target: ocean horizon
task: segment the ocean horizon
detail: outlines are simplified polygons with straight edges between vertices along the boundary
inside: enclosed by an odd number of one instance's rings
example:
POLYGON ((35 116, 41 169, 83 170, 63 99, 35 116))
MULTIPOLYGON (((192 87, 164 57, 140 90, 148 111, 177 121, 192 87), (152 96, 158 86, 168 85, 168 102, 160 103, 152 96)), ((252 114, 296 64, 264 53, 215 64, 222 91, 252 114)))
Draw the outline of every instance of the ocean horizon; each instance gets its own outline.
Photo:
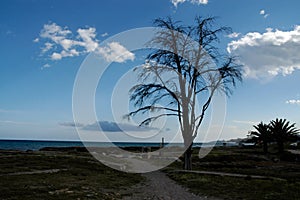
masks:
MULTIPOLYGON (((92 142, 70 141, 65 141, 43 140, 21 140, 5 139, 1 139, 0 142, 0 149, 7 150, 19 150, 23 151, 30 150, 36 151, 46 147, 113 147, 114 145, 120 147, 158 147, 162 144, 158 142, 112 142, 114 143, 106 142, 92 142)), ((224 145, 224 141, 219 141, 215 142, 201 143, 197 142, 193 144, 193 147, 199 147, 203 146, 207 147, 212 146, 222 146, 224 145)), ((176 146, 183 146, 183 143, 169 143, 167 142, 163 145, 176 146)))

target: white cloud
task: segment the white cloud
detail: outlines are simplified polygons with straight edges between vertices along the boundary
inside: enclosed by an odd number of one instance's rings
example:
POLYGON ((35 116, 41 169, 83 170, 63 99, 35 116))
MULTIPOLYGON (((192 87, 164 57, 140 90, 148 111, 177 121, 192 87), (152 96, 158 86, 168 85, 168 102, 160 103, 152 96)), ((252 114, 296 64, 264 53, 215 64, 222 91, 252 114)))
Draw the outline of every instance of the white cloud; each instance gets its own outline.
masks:
POLYGON ((48 64, 44 64, 41 68, 42 69, 51 67, 51 65, 47 63, 48 64))
POLYGON ((190 2, 190 3, 199 5, 202 4, 207 4, 208 2, 208 0, 171 0, 171 2, 176 8, 178 5, 178 4, 186 2, 190 2))
POLYGON ((267 12, 263 9, 261 10, 260 10, 259 14, 263 16, 265 18, 266 18, 270 15, 267 13, 265 13, 267 12))
POLYGON ((69 55, 75 56, 79 56, 80 53, 75 49, 72 49, 69 51, 69 55))
POLYGON ((58 53, 54 52, 51 56, 51 59, 54 60, 61 60, 62 59, 62 55, 58 53))
POLYGON ((55 49, 60 48, 64 49, 59 53, 57 52, 52 52, 51 56, 49 57, 53 60, 59 60, 63 58, 64 57, 68 57, 73 56, 78 54, 79 56, 79 53, 77 53, 71 52, 70 48, 77 44, 74 40, 67 38, 72 35, 72 32, 65 27, 66 28, 63 28, 54 23, 50 23, 52 24, 45 24, 40 34, 40 38, 50 40, 50 41, 46 42, 44 47, 42 48, 42 52, 40 53, 44 54, 49 51, 53 48, 56 47, 55 49))
POLYGON ((63 28, 59 26, 55 23, 51 23, 53 24, 45 24, 40 34, 40 37, 43 38, 47 38, 59 44, 61 41, 62 40, 66 38, 66 36, 71 34, 71 31, 66 28, 68 27, 63 28))
POLYGON ((47 52, 52 48, 54 44, 47 42, 46 42, 44 47, 42 49, 42 54, 46 53, 47 52))
POLYGON ((289 100, 285 102, 287 103, 285 104, 292 104, 295 105, 293 104, 300 105, 300 100, 289 100))
POLYGON ((192 3, 201 4, 207 4, 208 2, 208 0, 191 0, 192 3))
POLYGON ((78 56, 79 54, 79 53, 76 49, 72 49, 67 51, 63 50, 59 53, 55 52, 51 55, 51 59, 54 60, 60 60, 65 57, 69 57, 78 56))
POLYGON ((98 49, 98 53, 102 55, 108 62, 119 62, 121 63, 126 61, 127 60, 134 60, 135 56, 134 54, 129 51, 123 46, 117 42, 111 42, 105 47, 101 47, 98 49))
MULTIPOLYGON (((107 61, 124 62, 127 60, 134 60, 134 54, 129 51, 123 46, 116 42, 109 43, 106 47, 100 47, 99 42, 96 38, 96 28, 91 27, 89 28, 80 28, 77 30, 77 34, 76 38, 72 33, 67 27, 63 28, 55 23, 51 23, 49 24, 45 24, 40 34, 40 38, 37 38, 38 40, 43 39, 47 40, 44 45, 41 51, 42 54, 46 54, 48 51, 51 60, 60 60, 66 57, 72 57, 81 55, 87 53, 93 52, 98 53, 104 57, 107 61)), ((101 36, 108 36, 107 32, 101 36)))
POLYGON ((62 49, 68 50, 74 45, 74 41, 69 39, 63 39, 60 41, 60 45, 64 48, 62 49))
POLYGON ((251 32, 248 33, 238 40, 233 41, 229 43, 227 49, 229 53, 235 54, 239 56, 241 62, 244 66, 245 73, 245 77, 252 78, 271 78, 280 74, 284 76, 291 74, 297 69, 300 69, 300 53, 299 49, 300 41, 300 26, 295 26, 294 30, 286 31, 267 29, 265 33, 251 32))
POLYGON ((237 120, 233 120, 234 123, 245 124, 250 125, 254 125, 259 123, 260 122, 252 121, 245 121, 237 120))
POLYGON ((32 41, 36 43, 39 42, 39 38, 36 38, 32 41))
POLYGON ((108 33, 106 32, 102 34, 101 33, 101 37, 105 37, 108 36, 108 33))
POLYGON ((83 42, 81 43, 79 42, 80 45, 84 47, 85 47, 87 52, 94 52, 97 48, 99 45, 97 40, 95 40, 96 34, 96 29, 94 28, 89 28, 87 29, 78 29, 77 31, 79 35, 83 42))
POLYGON ((34 123, 24 122, 15 121, 5 120, 0 120, 0 123, 7 124, 23 125, 36 125, 34 123))
POLYGON ((240 33, 232 32, 234 33, 232 33, 226 36, 229 38, 236 38, 240 36, 240 33))
POLYGON ((176 8, 178 4, 181 3, 183 3, 187 0, 171 0, 172 3, 176 8))

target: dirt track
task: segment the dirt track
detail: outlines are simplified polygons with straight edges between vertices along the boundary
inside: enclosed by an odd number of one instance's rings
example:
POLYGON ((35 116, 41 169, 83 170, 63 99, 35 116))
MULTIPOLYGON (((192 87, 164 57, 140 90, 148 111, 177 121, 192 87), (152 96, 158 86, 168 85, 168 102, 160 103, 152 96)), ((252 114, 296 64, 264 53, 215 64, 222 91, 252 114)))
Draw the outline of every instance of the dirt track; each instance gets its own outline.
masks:
POLYGON ((143 174, 143 176, 147 179, 144 184, 140 184, 131 189, 132 195, 128 196, 125 197, 124 200, 139 200, 144 199, 144 200, 148 199, 159 200, 217 200, 216 198, 212 198, 204 197, 197 196, 191 193, 184 188, 179 185, 174 181, 167 177, 164 173, 160 172, 156 171, 158 172, 154 172, 143 174))

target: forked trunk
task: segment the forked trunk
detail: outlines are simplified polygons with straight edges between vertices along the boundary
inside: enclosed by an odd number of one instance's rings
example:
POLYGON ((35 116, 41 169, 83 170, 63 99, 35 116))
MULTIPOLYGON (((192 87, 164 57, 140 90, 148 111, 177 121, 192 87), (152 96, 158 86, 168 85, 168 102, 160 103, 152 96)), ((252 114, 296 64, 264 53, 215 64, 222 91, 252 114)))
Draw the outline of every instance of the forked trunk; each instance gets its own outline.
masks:
POLYGON ((184 170, 192 170, 192 144, 190 144, 190 145, 186 150, 184 154, 184 170))

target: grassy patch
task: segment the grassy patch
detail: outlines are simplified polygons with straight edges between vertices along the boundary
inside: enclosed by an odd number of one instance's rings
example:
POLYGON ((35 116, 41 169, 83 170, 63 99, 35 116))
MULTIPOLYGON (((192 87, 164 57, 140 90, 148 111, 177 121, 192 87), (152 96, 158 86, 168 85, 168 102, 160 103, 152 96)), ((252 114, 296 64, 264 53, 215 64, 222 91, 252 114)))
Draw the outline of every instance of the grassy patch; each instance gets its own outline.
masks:
POLYGON ((228 147, 224 148, 220 147, 218 148, 214 148, 206 157, 199 159, 197 155, 198 151, 195 149, 193 156, 193 170, 221 172, 249 175, 258 175, 272 178, 269 180, 262 180, 250 178, 243 178, 222 176, 198 174, 182 173, 174 172, 174 170, 182 169, 182 163, 175 162, 165 169, 165 172, 174 180, 188 188, 194 193, 223 198, 228 199, 244 199, 248 200, 257 199, 300 199, 300 163, 295 161, 291 155, 287 152, 282 159, 282 155, 275 155, 271 154, 267 156, 263 154, 262 150, 257 148, 251 149, 246 149, 235 147, 228 147), (280 160, 275 163, 273 158, 277 158, 280 160), (277 180, 276 178, 284 179, 282 180, 277 180))
POLYGON ((103 165, 97 161, 87 153, 49 152, 51 153, 41 152, 33 152, 29 153, 19 152, 0 152, 0 172, 1 180, 0 184, 1 192, 1 199, 112 199, 121 198, 122 195, 126 195, 126 189, 138 183, 144 179, 139 174, 130 174, 117 171, 103 165), (11 173, 22 172, 33 172, 37 170, 48 170, 51 169, 61 169, 61 171, 54 173, 8 175, 11 173))
POLYGON ((298 182, 279 181, 273 180, 266 180, 248 179, 242 178, 226 177, 207 175, 194 174, 178 173, 171 173, 170 171, 169 175, 170 177, 186 187, 188 187, 193 193, 198 194, 210 196, 219 197, 223 199, 244 199, 249 200, 268 199, 294 200, 299 199, 300 195, 300 183, 298 182))

